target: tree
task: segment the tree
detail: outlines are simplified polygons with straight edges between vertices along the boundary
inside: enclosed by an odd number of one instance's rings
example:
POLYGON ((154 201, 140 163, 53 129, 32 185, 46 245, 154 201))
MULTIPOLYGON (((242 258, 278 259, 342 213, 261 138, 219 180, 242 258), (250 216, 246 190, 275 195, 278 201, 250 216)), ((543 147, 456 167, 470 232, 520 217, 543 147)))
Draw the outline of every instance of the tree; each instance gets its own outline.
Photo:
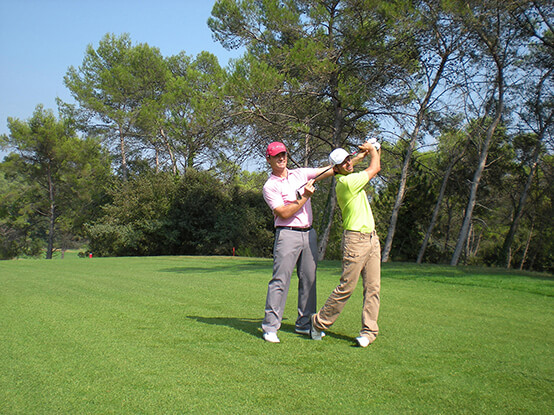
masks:
POLYGON ((164 71, 163 60, 158 49, 149 47, 146 43, 132 46, 130 37, 127 33, 118 37, 112 34, 106 34, 95 50, 92 45, 87 46, 82 65, 78 68, 71 66, 63 80, 79 106, 60 104, 67 116, 76 119, 83 130, 107 137, 111 148, 118 148, 122 178, 126 182, 128 174, 128 157, 129 147, 136 147, 141 141, 136 142, 137 124, 143 100, 151 97, 160 89, 155 85, 163 81, 164 71))
POLYGON ((31 195, 35 194, 34 184, 26 181, 24 176, 20 174, 14 166, 19 156, 13 154, 8 156, 0 166, 0 259, 11 259, 23 255, 35 256, 39 254, 42 247, 43 236, 41 229, 40 222, 33 213, 31 195))
MULTIPOLYGON (((405 103, 406 110, 401 115, 392 115, 402 132, 401 137, 405 137, 409 144, 406 148, 396 198, 392 211, 387 235, 382 251, 382 262, 388 261, 396 229, 399 213, 405 197, 412 158, 417 142, 421 139, 425 122, 429 122, 429 115, 443 113, 442 117, 446 118, 448 112, 447 107, 436 95, 443 95, 452 87, 453 79, 448 73, 456 69, 450 64, 464 58, 458 51, 466 36, 460 25, 447 10, 443 10, 441 2, 421 2, 418 11, 418 17, 414 23, 415 28, 419 22, 421 28, 416 32, 417 47, 419 51, 419 70, 403 80, 410 96, 416 98, 405 103), (432 111, 433 107, 441 105, 440 110, 432 111)), ((401 108, 397 108, 392 113, 397 114, 401 108)))
POLYGON ((510 14, 510 8, 515 6, 512 2, 508 4, 471 2, 461 15, 464 26, 474 35, 475 42, 473 46, 476 52, 481 52, 475 56, 483 63, 490 63, 495 75, 493 79, 484 79, 490 87, 485 104, 486 114, 485 119, 490 117, 480 148, 480 157, 471 182, 471 189, 462 225, 458 236, 457 243, 450 264, 454 266, 458 264, 462 253, 466 245, 477 197, 477 193, 483 172, 486 166, 488 153, 496 130, 504 114, 505 101, 508 76, 508 70, 513 66, 523 41, 524 37, 520 26, 515 23, 510 14))
POLYGON ((81 140, 76 134, 67 120, 57 120, 51 110, 46 110, 41 105, 37 106, 32 118, 25 122, 8 117, 9 135, 1 136, 1 147, 16 151, 18 156, 12 157, 11 165, 29 185, 28 190, 34 194, 28 195, 34 214, 47 219, 46 234, 47 242, 46 259, 52 259, 58 222, 62 219, 73 218, 74 226, 65 226, 74 231, 83 223, 77 219, 77 211, 91 202, 95 198, 94 194, 98 189, 97 185, 109 174, 109 161, 97 142, 92 139, 81 140))
MULTIPOLYGON (((267 214, 267 208, 263 200, 260 187, 253 191, 249 185, 225 184, 209 173, 189 169, 186 175, 176 177, 168 172, 131 177, 126 183, 121 183, 111 191, 113 202, 103 207, 103 216, 87 224, 87 232, 90 239, 90 247, 98 256, 121 255, 231 255, 234 247, 239 255, 267 256, 271 253, 273 232, 271 216, 267 214)), ((260 178, 250 178, 258 183, 260 178)))
POLYGON ((446 159, 442 164, 440 159, 438 168, 442 167, 444 162, 447 162, 446 168, 437 171, 444 172, 440 188, 434 208, 433 213, 416 261, 418 264, 422 263, 428 244, 439 216, 440 210, 452 172, 455 166, 462 158, 466 152, 470 142, 469 138, 466 138, 465 143, 461 150, 459 134, 451 132, 446 132, 439 144, 439 150, 437 153, 437 157, 446 159))
MULTIPOLYGON (((399 99, 395 85, 398 75, 413 70, 415 49, 409 32, 395 24, 401 16, 405 17, 411 11, 410 2, 402 1, 391 4, 386 1, 348 0, 320 1, 310 0, 248 2, 228 0, 217 0, 208 23, 216 37, 226 48, 244 46, 248 54, 233 67, 229 87, 235 103, 235 113, 252 129, 251 148, 261 155, 268 141, 277 137, 287 145, 293 159, 303 160, 305 165, 320 162, 333 148, 349 146, 360 141, 372 130, 375 115, 386 108, 390 101, 399 99)), ((335 196, 330 194, 327 218, 323 218, 323 230, 320 234, 320 258, 324 257, 336 204, 335 196)))
POLYGON ((102 207, 101 212, 95 220, 87 221, 85 227, 90 249, 97 256, 151 255, 174 254, 179 253, 172 249, 178 239, 178 235, 173 226, 169 217, 177 185, 177 179, 173 176, 163 172, 159 174, 146 174, 130 177, 127 182, 119 182, 110 189, 111 202, 102 207))
POLYGON ((530 45, 527 59, 523 60, 522 65, 527 74, 523 89, 525 104, 520 112, 520 117, 533 133, 535 140, 530 159, 523 157, 522 164, 527 164, 527 178, 521 191, 509 230, 506 235, 501 250, 500 262, 509 269, 511 262, 511 248, 521 219, 524 213, 524 209, 539 162, 539 157, 543 152, 545 147, 544 143, 550 134, 551 138, 554 121, 554 29, 552 23, 552 8, 541 6, 536 2, 532 2, 532 7, 516 9, 514 14, 522 26, 535 41, 530 45))
POLYGON ((171 142, 174 152, 178 156, 183 170, 212 167, 223 161, 234 152, 235 144, 230 137, 231 130, 228 122, 229 116, 224 98, 224 94, 227 74, 220 66, 215 56, 207 52, 202 52, 193 59, 182 53, 167 59, 167 63, 171 75, 162 100, 164 108, 164 128, 171 142))

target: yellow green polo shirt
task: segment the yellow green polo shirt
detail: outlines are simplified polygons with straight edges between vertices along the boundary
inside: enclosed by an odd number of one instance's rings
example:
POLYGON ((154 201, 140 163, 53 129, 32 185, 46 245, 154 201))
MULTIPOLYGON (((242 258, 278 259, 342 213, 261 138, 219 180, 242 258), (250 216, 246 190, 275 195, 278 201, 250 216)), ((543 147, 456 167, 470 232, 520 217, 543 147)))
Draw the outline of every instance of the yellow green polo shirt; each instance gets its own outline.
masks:
POLYGON ((372 212, 364 187, 369 181, 369 177, 365 171, 356 173, 352 173, 348 175, 336 175, 336 190, 337 200, 342 212, 343 222, 343 229, 348 230, 369 233, 375 229, 375 224, 372 212))

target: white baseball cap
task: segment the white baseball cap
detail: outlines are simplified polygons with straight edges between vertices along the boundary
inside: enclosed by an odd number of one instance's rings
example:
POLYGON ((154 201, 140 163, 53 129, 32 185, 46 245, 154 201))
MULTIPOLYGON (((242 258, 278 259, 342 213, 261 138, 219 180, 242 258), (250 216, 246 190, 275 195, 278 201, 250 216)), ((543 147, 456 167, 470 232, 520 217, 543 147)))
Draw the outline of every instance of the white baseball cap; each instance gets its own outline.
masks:
POLYGON ((334 150, 329 154, 329 163, 333 165, 338 165, 343 163, 346 158, 351 155, 348 152, 342 148, 338 148, 334 150))

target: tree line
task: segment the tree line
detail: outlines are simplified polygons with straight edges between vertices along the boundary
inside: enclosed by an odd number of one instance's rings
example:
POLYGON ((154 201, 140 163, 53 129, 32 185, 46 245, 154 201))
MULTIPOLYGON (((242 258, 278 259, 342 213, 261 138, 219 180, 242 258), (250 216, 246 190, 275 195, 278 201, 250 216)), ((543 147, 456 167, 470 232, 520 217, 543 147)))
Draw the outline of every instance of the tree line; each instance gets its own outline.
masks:
MULTIPOLYGON (((354 148, 370 135, 382 141, 383 169, 371 193, 380 236, 384 238, 382 259, 423 262, 474 263, 552 271, 552 137, 554 45, 553 6, 547 2, 517 0, 499 1, 308 0, 249 2, 217 0, 208 23, 216 39, 227 48, 242 48, 244 55, 222 68, 213 54, 162 56, 158 48, 132 42, 130 35, 107 34, 96 46, 88 45, 81 66, 69 68, 64 80, 75 102, 58 101, 59 117, 39 106, 30 120, 8 119, 9 134, 2 137, 2 146, 13 151, 0 166, 0 228, 2 257, 39 252, 46 242, 47 252, 85 240, 101 255, 226 254, 234 247, 251 256, 271 254, 271 214, 261 199, 261 187, 268 173, 263 164, 264 149, 270 141, 282 140, 290 150, 291 167, 324 165, 327 154, 335 147, 354 148), (258 172, 241 171, 246 160, 259 160, 258 172)), ((339 258, 340 217, 332 181, 320 184, 314 198, 315 224, 319 231, 320 258, 339 258)))

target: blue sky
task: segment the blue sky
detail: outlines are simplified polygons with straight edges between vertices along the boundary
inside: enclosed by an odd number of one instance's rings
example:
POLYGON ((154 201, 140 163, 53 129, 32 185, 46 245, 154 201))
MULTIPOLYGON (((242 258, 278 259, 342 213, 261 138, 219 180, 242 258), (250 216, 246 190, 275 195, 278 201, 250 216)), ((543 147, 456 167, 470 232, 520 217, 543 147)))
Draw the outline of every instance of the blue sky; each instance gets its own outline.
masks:
POLYGON ((205 0, 8 0, 0 0, 0 134, 8 134, 7 117, 13 117, 25 120, 31 117, 37 104, 41 104, 57 113, 56 96, 71 102, 70 95, 63 84, 63 78, 69 66, 81 66, 87 44, 92 44, 95 48, 106 33, 122 34, 129 33, 133 43, 147 43, 151 46, 159 48, 163 56, 172 56, 182 51, 189 55, 195 56, 203 50, 217 55, 221 66, 226 66, 229 59, 239 57, 239 52, 226 50, 212 38, 212 34, 206 23, 215 1, 205 0))

